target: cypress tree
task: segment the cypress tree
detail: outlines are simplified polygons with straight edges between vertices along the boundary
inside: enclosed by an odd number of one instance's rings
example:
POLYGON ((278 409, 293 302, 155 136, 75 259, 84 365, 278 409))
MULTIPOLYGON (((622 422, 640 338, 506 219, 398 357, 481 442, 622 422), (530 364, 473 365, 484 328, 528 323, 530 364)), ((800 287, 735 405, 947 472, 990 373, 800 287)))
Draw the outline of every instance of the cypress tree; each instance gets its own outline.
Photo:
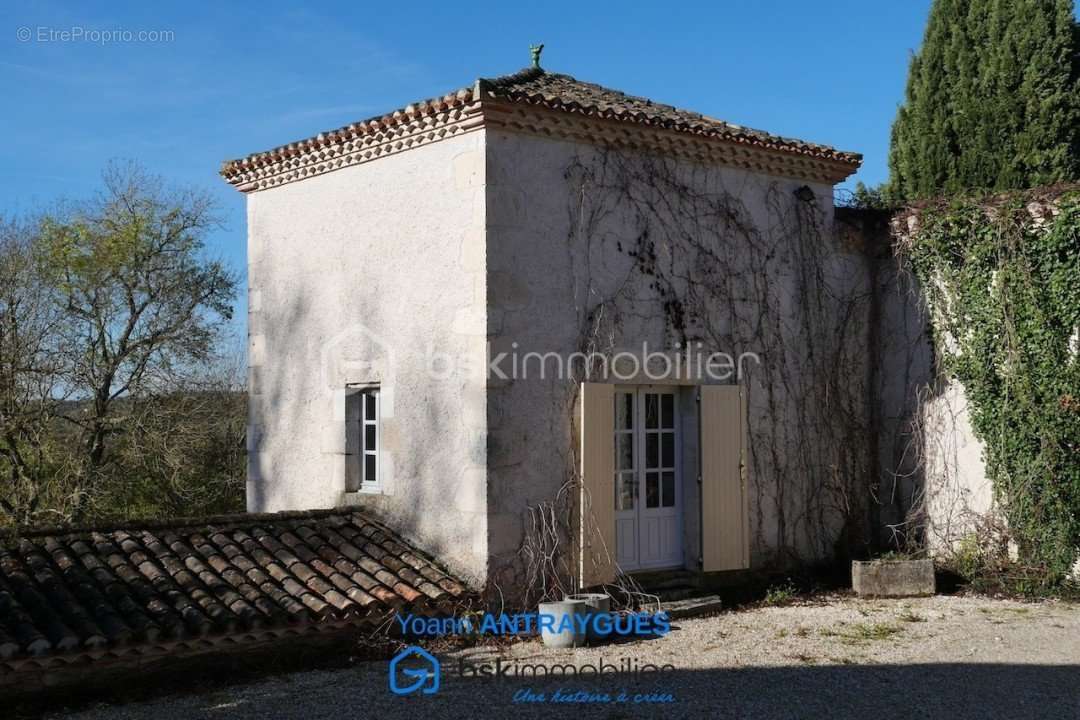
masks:
POLYGON ((1080 179, 1080 45, 1073 0, 934 0, 921 49, 911 59, 905 98, 893 125, 889 161, 891 194, 907 200, 971 190, 1006 190, 1080 179))

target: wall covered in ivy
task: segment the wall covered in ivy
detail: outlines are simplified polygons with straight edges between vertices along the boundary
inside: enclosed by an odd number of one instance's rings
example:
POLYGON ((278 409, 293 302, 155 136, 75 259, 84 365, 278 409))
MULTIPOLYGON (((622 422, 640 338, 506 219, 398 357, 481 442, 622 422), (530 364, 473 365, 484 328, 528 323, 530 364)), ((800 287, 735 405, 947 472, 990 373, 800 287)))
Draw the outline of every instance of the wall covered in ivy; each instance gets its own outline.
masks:
POLYGON ((972 200, 929 203, 900 214, 894 220, 904 261, 913 266, 930 309, 938 373, 937 381, 928 388, 921 426, 926 528, 945 541, 995 543, 1023 563, 1044 568, 1052 576, 1062 576, 1075 563, 1080 545, 1080 195, 1075 187, 1058 187, 972 200))

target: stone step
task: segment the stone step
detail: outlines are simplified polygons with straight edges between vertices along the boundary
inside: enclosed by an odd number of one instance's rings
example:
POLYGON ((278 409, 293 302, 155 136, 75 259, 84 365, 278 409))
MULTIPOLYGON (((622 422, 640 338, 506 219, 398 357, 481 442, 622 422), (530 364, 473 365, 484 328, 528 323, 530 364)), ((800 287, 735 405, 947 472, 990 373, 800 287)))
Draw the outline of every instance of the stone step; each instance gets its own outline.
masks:
POLYGON ((666 612, 671 619, 682 619, 720 612, 722 608, 722 601, 720 595, 700 595, 673 601, 661 601, 661 610, 666 612))

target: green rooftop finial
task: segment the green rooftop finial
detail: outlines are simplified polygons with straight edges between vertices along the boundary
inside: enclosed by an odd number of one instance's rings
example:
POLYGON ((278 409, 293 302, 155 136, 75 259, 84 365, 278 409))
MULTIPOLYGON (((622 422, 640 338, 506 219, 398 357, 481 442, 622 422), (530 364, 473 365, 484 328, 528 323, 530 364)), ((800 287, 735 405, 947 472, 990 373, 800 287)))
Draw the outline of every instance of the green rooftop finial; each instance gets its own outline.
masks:
POLYGON ((532 63, 532 67, 539 69, 540 67, 540 60, 541 54, 544 48, 544 44, 542 43, 538 45, 531 45, 530 48, 532 63))

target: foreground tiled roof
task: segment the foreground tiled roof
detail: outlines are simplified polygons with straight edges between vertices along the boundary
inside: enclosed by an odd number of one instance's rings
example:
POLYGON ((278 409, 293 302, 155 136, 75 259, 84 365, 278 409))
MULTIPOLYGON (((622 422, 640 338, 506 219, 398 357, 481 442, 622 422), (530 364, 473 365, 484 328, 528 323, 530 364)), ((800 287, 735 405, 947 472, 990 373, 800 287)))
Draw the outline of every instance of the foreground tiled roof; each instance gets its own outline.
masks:
POLYGON ((448 610, 467 596, 466 588, 384 526, 355 511, 316 511, 312 512, 232 516, 171 523, 134 524, 123 528, 26 532, 0 545, 0 664, 59 656, 93 660, 106 654, 195 641, 201 648, 221 639, 254 638, 378 620, 403 607, 422 615, 448 610))
POLYGON ((220 175, 243 191, 258 189, 324 172, 447 137, 483 123, 484 103, 525 105, 596 120, 664 130, 735 145, 833 164, 832 176, 843 177, 855 171, 861 163, 862 155, 747 128, 667 105, 538 68, 527 68, 511 75, 478 79, 473 85, 302 140, 223 163, 220 175), (265 179, 272 173, 276 179, 270 183, 265 179))

